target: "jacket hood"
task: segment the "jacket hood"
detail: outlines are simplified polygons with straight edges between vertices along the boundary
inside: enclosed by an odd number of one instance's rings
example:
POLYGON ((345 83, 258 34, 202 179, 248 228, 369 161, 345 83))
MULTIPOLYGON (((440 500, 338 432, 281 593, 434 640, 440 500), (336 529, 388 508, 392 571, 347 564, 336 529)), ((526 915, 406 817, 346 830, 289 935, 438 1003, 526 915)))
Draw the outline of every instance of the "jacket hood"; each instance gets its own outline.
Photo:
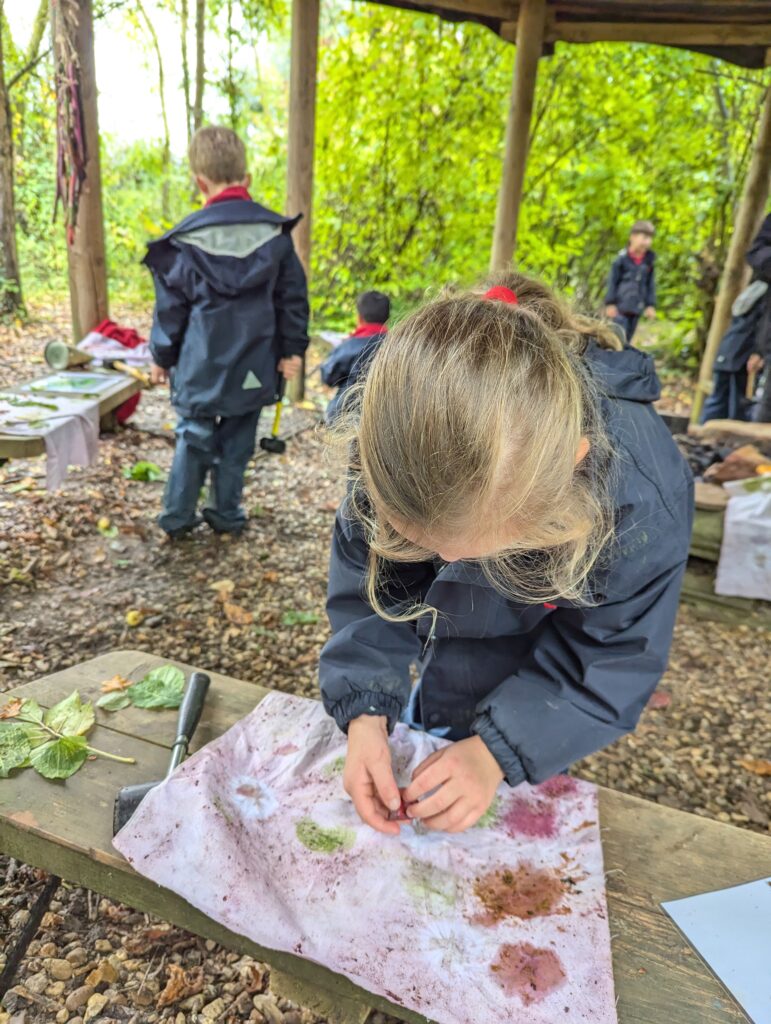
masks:
POLYGON ((660 397, 661 387, 655 368, 653 358, 649 355, 629 346, 620 351, 614 351, 601 348, 595 342, 591 342, 585 353, 585 358, 595 379, 607 396, 613 398, 645 403, 652 403, 660 397))
POLYGON ((234 296, 258 287, 274 273, 274 257, 268 242, 290 232, 302 217, 287 218, 251 201, 236 199, 221 202, 194 212, 155 242, 150 243, 144 262, 151 268, 163 270, 174 250, 183 252, 197 273, 215 291, 226 296, 234 296))

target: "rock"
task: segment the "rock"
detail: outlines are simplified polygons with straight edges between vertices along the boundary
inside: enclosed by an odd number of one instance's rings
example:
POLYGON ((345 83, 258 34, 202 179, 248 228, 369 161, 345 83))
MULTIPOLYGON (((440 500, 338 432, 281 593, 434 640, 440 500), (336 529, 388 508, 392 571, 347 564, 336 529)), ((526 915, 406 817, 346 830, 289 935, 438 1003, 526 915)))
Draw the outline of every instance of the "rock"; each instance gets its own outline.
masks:
POLYGON ((134 972, 138 970, 144 966, 144 962, 140 959, 126 959, 123 963, 123 967, 126 971, 130 972, 134 972))
POLYGON ((105 953, 109 953, 113 952, 113 947, 112 943, 108 940, 104 939, 99 939, 94 942, 94 947, 97 952, 105 953))
POLYGON ((267 1024, 283 1024, 283 1016, 279 1010, 273 997, 267 994, 260 994, 254 996, 252 1001, 254 1008, 258 1010, 262 1015, 267 1024))
POLYGON ((242 992, 235 1001, 233 1008, 242 1018, 246 1019, 252 1007, 252 999, 248 992, 242 992))
POLYGON ((145 986, 144 988, 135 992, 131 993, 132 1002, 136 1005, 142 1007, 146 1007, 150 1005, 154 1002, 154 994, 145 986))
POLYGON ((297 1010, 292 1010, 285 1013, 283 1017, 284 1024, 303 1024, 303 1020, 301 1012, 297 1010))
POLYGON ((99 1016, 108 1002, 107 997, 102 994, 96 993, 89 997, 83 1019, 85 1024, 99 1016))
POLYGON ((94 993, 92 988, 87 985, 83 985, 71 992, 67 997, 65 1001, 65 1007, 70 1011, 75 1011, 86 1005, 88 1001, 94 993))
POLYGON ((63 1008, 57 1012, 55 1020, 56 1020, 57 1024, 65 1024, 69 1019, 69 1010, 63 1008))
POLYGON ((226 1009, 226 1005, 223 999, 218 998, 207 1004, 201 1009, 201 1014, 205 1020, 217 1020, 226 1009))
POLYGON ((55 981, 49 985, 45 990, 45 994, 53 998, 58 999, 63 994, 65 987, 65 981, 55 981))
POLYGON ((86 979, 86 984, 95 989, 101 984, 111 984, 118 980, 118 972, 112 964, 107 960, 102 960, 95 969, 90 972, 86 979))
POLYGON ((12 929, 18 929, 27 924, 30 918, 30 912, 24 908, 15 912, 10 919, 10 924, 12 929))
POLYGON ((216 949, 216 944, 213 940, 207 939, 205 942, 205 947, 208 952, 212 952, 216 949))
POLYGON ((204 998, 199 994, 181 1001, 179 1005, 181 1009, 195 1013, 199 1013, 204 1004, 204 998))
POLYGON ((47 942, 40 946, 39 950, 32 950, 31 945, 27 952, 31 955, 38 955, 47 958, 55 957, 59 951, 55 943, 51 942, 47 942))
POLYGON ((44 967, 49 976, 57 980, 67 981, 72 977, 73 971, 73 966, 67 959, 53 958, 48 958, 44 963, 44 967))
POLYGON ((66 954, 65 959, 71 963, 74 967, 81 966, 87 962, 88 957, 85 949, 81 947, 76 947, 66 954))
POLYGON ((38 995, 42 995, 47 987, 50 983, 50 979, 48 975, 44 970, 28 977, 24 982, 24 986, 31 992, 38 995))

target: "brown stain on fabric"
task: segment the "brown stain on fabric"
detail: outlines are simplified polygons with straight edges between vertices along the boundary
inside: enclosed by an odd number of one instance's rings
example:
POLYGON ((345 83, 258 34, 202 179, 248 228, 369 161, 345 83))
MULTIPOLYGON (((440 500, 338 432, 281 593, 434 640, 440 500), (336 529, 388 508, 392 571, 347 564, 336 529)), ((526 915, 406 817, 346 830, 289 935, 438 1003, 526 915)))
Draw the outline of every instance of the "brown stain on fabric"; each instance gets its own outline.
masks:
POLYGON ((567 885, 554 870, 538 868, 524 862, 515 869, 504 868, 495 870, 477 879, 474 884, 474 892, 484 908, 484 912, 476 919, 480 924, 493 925, 506 918, 527 919, 559 913, 569 913, 568 909, 560 906, 566 891, 567 885))
POLYGON ((496 959, 490 969, 496 980, 507 996, 518 996, 525 1006, 540 1001, 562 984, 566 977, 563 966, 556 953, 548 949, 538 948, 526 942, 515 944, 506 944, 501 946, 496 959))

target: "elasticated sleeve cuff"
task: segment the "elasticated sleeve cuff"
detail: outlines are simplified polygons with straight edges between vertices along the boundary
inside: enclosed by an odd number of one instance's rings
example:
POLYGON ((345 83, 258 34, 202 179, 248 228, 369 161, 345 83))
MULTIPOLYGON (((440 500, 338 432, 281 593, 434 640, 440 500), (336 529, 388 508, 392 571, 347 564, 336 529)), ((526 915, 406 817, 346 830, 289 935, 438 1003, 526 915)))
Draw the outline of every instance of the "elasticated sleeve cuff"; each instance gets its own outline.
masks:
POLYGON ((505 781, 513 787, 527 780, 525 769, 521 759, 508 743, 503 735, 495 725, 490 715, 485 713, 475 718, 470 731, 480 737, 493 755, 504 773, 505 781))
POLYGON ((349 723, 354 719, 363 715, 382 716, 387 718, 389 735, 402 716, 403 706, 397 698, 379 691, 354 691, 347 694, 337 702, 326 707, 327 712, 334 718, 338 726, 342 731, 347 733, 349 723))

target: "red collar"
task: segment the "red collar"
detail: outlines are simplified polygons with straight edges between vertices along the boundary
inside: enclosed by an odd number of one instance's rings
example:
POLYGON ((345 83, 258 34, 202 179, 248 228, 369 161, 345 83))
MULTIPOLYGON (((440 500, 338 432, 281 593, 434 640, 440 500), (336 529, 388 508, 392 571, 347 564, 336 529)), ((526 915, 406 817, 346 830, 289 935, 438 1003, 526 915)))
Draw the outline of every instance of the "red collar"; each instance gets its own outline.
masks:
POLYGON ((627 251, 629 256, 636 265, 639 265, 645 260, 646 252, 644 252, 638 256, 633 253, 630 248, 627 251))
POLYGON ((350 336, 354 338, 371 336, 379 334, 383 334, 387 333, 387 327, 385 324, 373 323, 364 323, 359 325, 356 329, 350 336))
POLYGON ((247 188, 240 185, 235 185, 226 188, 205 202, 205 207, 208 207, 219 202, 237 199, 251 201, 252 198, 247 188))

